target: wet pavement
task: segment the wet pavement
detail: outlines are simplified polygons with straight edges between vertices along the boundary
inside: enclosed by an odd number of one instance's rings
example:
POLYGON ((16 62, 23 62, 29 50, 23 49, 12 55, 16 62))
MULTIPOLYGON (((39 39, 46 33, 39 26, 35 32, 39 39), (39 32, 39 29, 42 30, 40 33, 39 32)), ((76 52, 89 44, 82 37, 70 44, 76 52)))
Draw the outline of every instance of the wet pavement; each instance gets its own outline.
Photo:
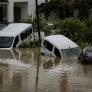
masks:
POLYGON ((40 49, 36 48, 32 49, 23 49, 7 51, 0 51, 0 92, 92 92, 92 64, 83 64, 78 61, 76 57, 74 57, 58 58, 47 56, 42 56, 38 53, 40 53, 40 49))

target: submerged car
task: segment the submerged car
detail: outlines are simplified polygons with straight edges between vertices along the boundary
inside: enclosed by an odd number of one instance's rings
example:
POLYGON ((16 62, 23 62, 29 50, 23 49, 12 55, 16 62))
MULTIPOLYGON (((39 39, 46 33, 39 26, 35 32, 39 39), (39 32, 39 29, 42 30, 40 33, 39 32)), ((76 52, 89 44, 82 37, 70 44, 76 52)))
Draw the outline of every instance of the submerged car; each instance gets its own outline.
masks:
POLYGON ((1 30, 0 31, 0 49, 10 49, 15 47, 19 47, 19 46, 22 42, 28 35, 32 33, 32 25, 31 24, 23 23, 12 23, 6 26, 6 27, 1 30))
POLYGON ((65 56, 72 56, 77 55, 78 56, 81 52, 81 50, 79 46, 71 40, 68 38, 62 35, 53 35, 45 37, 41 45, 41 52, 44 56, 44 54, 54 56, 60 57, 65 56))
POLYGON ((81 53, 78 58, 79 58, 80 61, 92 61, 92 46, 87 46, 89 47, 85 47, 81 53))

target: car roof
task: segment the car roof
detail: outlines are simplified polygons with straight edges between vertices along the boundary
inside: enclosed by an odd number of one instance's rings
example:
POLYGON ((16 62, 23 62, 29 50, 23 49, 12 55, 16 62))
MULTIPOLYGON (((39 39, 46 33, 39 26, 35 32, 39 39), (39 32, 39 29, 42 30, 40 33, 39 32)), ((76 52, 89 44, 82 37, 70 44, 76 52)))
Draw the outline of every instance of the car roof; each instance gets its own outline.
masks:
POLYGON ((5 36, 12 37, 10 36, 15 37, 16 36, 27 29, 33 26, 31 24, 23 23, 12 23, 10 24, 4 28, 5 29, 0 30, 0 36, 5 36))
POLYGON ((67 49, 71 48, 80 47, 78 45, 68 38, 62 35, 53 35, 45 37, 45 41, 46 40, 52 44, 59 49, 67 49))

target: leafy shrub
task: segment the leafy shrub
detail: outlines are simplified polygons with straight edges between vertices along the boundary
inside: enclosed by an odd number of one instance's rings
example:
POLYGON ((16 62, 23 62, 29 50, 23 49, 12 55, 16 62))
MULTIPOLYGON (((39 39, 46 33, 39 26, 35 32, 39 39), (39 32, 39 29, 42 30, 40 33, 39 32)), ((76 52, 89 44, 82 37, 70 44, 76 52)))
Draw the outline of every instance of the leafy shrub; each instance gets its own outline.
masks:
POLYGON ((59 26, 60 30, 60 32, 59 33, 64 35, 68 37, 74 41, 76 41, 77 42, 81 40, 84 41, 85 35, 87 32, 87 23, 86 25, 85 21, 82 21, 78 19, 72 18, 67 18, 63 20, 58 20, 60 21, 56 22, 56 26, 59 26))
MULTIPOLYGON (((46 20, 42 17, 39 17, 39 21, 40 31, 42 31, 46 33, 50 32, 51 30, 48 25, 46 20)), ((34 31, 37 31, 37 21, 36 17, 35 17, 32 22, 33 27, 34 31)))

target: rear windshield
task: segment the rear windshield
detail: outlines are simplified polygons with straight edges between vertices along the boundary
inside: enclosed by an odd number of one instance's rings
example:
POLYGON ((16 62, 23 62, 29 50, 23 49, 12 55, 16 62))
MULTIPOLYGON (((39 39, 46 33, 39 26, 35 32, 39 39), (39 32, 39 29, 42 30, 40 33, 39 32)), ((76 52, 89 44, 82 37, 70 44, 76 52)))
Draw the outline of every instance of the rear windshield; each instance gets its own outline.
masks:
POLYGON ((74 48, 66 49, 62 49, 61 51, 64 57, 65 56, 77 56, 81 53, 81 49, 78 47, 74 48))
POLYGON ((14 37, 0 37, 0 48, 10 48, 13 42, 14 37))

